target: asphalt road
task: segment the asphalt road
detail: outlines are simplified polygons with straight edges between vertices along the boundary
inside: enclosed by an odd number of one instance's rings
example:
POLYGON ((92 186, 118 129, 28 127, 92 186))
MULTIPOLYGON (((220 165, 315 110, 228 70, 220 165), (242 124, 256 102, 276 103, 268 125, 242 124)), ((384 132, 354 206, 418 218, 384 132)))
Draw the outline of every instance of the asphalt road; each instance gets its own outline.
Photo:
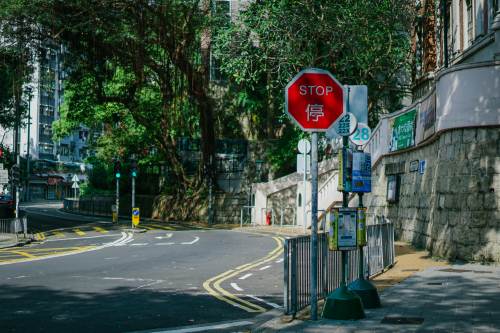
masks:
POLYGON ((115 226, 102 219, 75 216, 57 211, 57 206, 36 205, 26 208, 30 223, 40 235, 38 243, 20 248, 0 250, 0 332, 100 332, 167 331, 174 328, 191 328, 195 331, 223 330, 238 331, 249 325, 256 315, 282 305, 282 238, 226 230, 196 229, 160 224, 146 224, 147 233, 134 233, 125 228, 115 226), (227 326, 213 326, 223 321, 227 326))

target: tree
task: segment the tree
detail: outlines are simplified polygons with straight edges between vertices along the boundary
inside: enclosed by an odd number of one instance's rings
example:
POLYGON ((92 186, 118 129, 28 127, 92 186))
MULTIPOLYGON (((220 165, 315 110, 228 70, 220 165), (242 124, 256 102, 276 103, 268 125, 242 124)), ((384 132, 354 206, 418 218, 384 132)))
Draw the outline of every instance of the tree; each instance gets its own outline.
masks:
POLYGON ((323 0, 315 1, 270 0, 252 2, 232 25, 218 29, 214 39, 214 52, 228 78, 230 88, 227 96, 236 108, 252 107, 253 125, 260 138, 270 140, 276 146, 276 139, 287 138, 280 143, 288 148, 280 149, 284 155, 273 155, 276 167, 282 167, 292 157, 288 152, 294 149, 293 145, 296 140, 290 140, 290 135, 297 137, 300 133, 291 134, 290 123, 283 110, 283 91, 288 81, 301 70, 308 67, 318 67, 330 70, 340 82, 347 84, 367 84, 369 91, 369 118, 372 128, 377 122, 380 114, 396 110, 401 106, 400 101, 405 92, 403 82, 408 70, 407 66, 410 53, 409 33, 413 15, 413 1, 379 0, 358 1, 354 0, 333 1, 323 0))
MULTIPOLYGON (((97 125, 102 122, 106 131, 116 138, 118 134, 130 133, 133 127, 148 133, 137 142, 137 147, 123 147, 138 150, 143 139, 147 139, 159 149, 160 155, 168 161, 179 185, 177 193, 180 201, 185 202, 184 196, 188 188, 198 194, 203 190, 205 177, 214 178, 215 133, 213 101, 209 94, 207 33, 210 15, 210 0, 176 0, 160 1, 138 0, 119 1, 109 0, 80 0, 74 1, 52 0, 8 0, 3 20, 16 19, 29 15, 36 23, 31 26, 40 32, 38 40, 48 39, 63 44, 67 50, 65 67, 70 75, 66 93, 67 107, 63 112, 63 121, 56 126, 61 135, 82 123, 97 125), (176 140, 178 136, 187 133, 192 136, 201 138, 202 162, 197 177, 187 177, 177 155, 176 140), (23 11, 24 5, 29 11, 23 11)), ((117 154, 128 152, 123 150, 117 154)))

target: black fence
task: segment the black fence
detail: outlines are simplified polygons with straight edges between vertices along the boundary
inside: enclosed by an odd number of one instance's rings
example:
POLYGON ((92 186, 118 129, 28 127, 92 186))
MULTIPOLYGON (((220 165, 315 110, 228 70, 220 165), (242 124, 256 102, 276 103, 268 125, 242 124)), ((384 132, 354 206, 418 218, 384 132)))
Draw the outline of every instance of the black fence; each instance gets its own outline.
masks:
MULTIPOLYGON (((115 205, 116 201, 115 197, 92 197, 88 198, 73 199, 75 198, 64 199, 63 206, 64 210, 70 212, 87 215, 112 217, 112 205, 115 205)), ((135 206, 140 208, 141 217, 148 218, 152 218, 153 210, 154 196, 138 195, 135 200, 135 206)), ((120 198, 119 216, 131 216, 131 196, 125 196, 120 198)))
MULTIPOLYGON (((310 275, 311 267, 310 258, 311 236, 307 235, 285 240, 284 257, 284 305, 286 314, 294 314, 310 305, 310 275)), ((394 247, 393 226, 390 222, 378 225, 368 226, 368 246, 364 246, 364 270, 363 275, 367 277, 378 273, 394 263, 394 247)), ((340 286, 342 279, 341 251, 328 251, 327 233, 320 233, 318 237, 318 279, 317 283, 318 299, 324 298, 330 293, 340 286)), ((359 250, 351 250, 347 255, 349 266, 348 279, 347 283, 354 281, 359 275, 359 250)))

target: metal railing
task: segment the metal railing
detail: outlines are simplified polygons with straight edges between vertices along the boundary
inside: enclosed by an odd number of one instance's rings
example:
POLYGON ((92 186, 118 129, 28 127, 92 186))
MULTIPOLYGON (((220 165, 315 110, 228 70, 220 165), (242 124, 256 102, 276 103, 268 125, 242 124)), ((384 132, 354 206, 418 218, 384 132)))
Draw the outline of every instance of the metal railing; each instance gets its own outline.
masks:
POLYGON ((0 219, 0 234, 11 234, 15 235, 17 240, 21 237, 28 238, 27 222, 27 218, 25 215, 24 217, 16 218, 4 219, 0 219))
MULTIPOLYGON (((284 255, 284 305, 286 314, 295 314, 310 304, 310 272, 311 268, 310 259, 311 236, 307 235, 285 240, 284 255)), ((394 263, 394 229, 392 223, 382 223, 384 224, 371 225, 367 227, 368 245, 364 247, 364 276, 371 276, 380 272, 394 263)), ((318 283, 317 287, 318 299, 324 298, 331 292, 340 286, 342 276, 341 251, 328 251, 327 233, 320 233, 318 237, 318 283)), ((353 281, 358 277, 359 264, 358 266, 359 250, 350 250, 348 254, 349 269, 347 284, 353 281)))

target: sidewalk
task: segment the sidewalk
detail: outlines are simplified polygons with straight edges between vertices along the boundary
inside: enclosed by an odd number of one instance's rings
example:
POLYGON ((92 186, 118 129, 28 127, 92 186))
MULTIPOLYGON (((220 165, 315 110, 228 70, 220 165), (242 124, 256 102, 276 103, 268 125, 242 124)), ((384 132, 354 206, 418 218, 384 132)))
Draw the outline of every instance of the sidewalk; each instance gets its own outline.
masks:
MULTIPOLYGON (((315 322, 300 319, 287 323, 284 316, 279 316, 260 324, 253 328, 250 332, 333 332, 337 333, 352 332, 489 332, 500 332, 500 266, 473 264, 449 264, 429 258, 425 251, 416 251, 401 243, 397 243, 397 262, 393 268, 375 278, 374 282, 379 290, 383 308, 365 310, 366 318, 358 321, 338 321, 321 319, 315 322)), ((308 318, 307 314, 298 318, 308 318)))

